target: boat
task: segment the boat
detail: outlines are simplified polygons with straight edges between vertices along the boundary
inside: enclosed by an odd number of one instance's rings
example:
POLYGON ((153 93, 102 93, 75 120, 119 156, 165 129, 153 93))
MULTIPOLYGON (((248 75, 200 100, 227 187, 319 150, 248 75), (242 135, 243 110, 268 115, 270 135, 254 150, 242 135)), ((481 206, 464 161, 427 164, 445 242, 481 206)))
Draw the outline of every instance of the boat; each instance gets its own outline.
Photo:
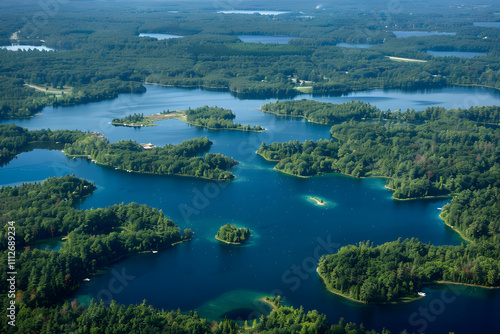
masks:
POLYGON ((440 207, 436 209, 441 210, 443 209, 440 207))
POLYGON ((91 280, 89 278, 85 278, 84 280, 85 282, 89 282, 91 280))
POLYGON ((152 251, 153 255, 154 254, 158 253, 158 251, 152 251))
POLYGON ((426 293, 422 292, 418 292, 418 295, 424 297, 426 296, 426 293))

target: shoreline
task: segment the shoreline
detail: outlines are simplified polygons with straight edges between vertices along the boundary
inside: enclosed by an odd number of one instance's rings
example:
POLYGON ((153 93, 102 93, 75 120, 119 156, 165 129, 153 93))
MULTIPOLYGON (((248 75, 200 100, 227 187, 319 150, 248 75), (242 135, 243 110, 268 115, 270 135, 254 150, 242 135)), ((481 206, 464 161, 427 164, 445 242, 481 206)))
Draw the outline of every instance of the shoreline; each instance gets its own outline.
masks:
POLYGON ((478 285, 467 283, 454 282, 446 281, 436 281, 432 283, 434 283, 438 284, 453 285, 461 285, 465 286, 481 288, 486 289, 500 289, 500 286, 492 286, 478 285))
POLYGON ((309 200, 310 199, 316 202, 317 205, 325 206, 328 204, 321 199, 315 197, 309 196, 309 200))
POLYGON ((376 302, 374 303, 364 302, 345 295, 340 292, 334 291, 329 288, 327 284, 326 280, 321 274, 319 271, 319 265, 316 269, 316 271, 323 281, 327 290, 332 293, 342 297, 349 300, 359 303, 367 305, 383 305, 394 304, 407 303, 415 301, 420 299, 424 297, 425 296, 418 296, 416 297, 403 300, 399 300, 391 302, 376 302))
POLYGON ((241 243, 229 242, 221 239, 216 235, 215 234, 215 239, 221 242, 231 245, 241 245, 244 243, 241 243))
POLYGON ((266 300, 266 297, 261 297, 263 298, 259 298, 258 301, 260 301, 270 306, 271 306, 272 310, 276 310, 277 308, 277 306, 268 300, 266 300))
POLYGON ((474 241, 462 234, 462 232, 460 230, 456 229, 453 227, 442 218, 442 211, 439 215, 439 217, 443 222, 444 224, 450 228, 460 236, 464 241, 472 243, 474 241))

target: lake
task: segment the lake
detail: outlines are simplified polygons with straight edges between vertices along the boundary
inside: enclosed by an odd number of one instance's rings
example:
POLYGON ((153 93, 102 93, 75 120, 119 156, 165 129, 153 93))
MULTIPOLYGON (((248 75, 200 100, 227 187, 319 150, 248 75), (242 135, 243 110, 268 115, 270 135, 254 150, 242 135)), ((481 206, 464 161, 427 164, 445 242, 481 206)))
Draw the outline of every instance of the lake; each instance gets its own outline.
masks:
POLYGON ((336 46, 348 48, 368 48, 372 46, 372 44, 353 43, 352 43, 337 43, 336 46))
POLYGON ((185 36, 177 35, 168 34, 156 33, 141 33, 140 32, 139 37, 148 37, 155 38, 159 40, 177 38, 181 38, 185 36))
POLYGON ((6 49, 12 51, 26 51, 30 50, 49 51, 55 51, 55 49, 46 47, 47 46, 42 46, 24 45, 13 45, 9 46, 0 46, 1 49, 6 49))
MULTIPOLYGON (((326 313, 329 321, 336 323, 340 317, 380 330, 385 326, 395 334, 406 328, 410 332, 440 333, 453 331, 459 333, 495 331, 500 325, 500 291, 463 287, 430 286, 424 289, 428 296, 412 303, 397 305, 366 305, 354 303, 328 292, 315 272, 316 256, 333 252, 342 246, 366 240, 379 244, 399 238, 414 238, 437 245, 462 243, 459 237, 439 219, 439 209, 449 200, 393 201, 382 179, 373 178, 359 179, 335 175, 329 175, 305 179, 288 176, 273 170, 274 163, 268 162, 254 154, 261 142, 328 139, 330 126, 310 123, 301 118, 283 118, 256 110, 263 104, 277 99, 240 99, 230 93, 147 85, 146 94, 123 94, 113 100, 68 107, 45 107, 40 116, 15 122, 30 129, 77 129, 103 132, 112 142, 125 138, 158 145, 175 144, 187 139, 205 136, 215 143, 209 152, 220 152, 242 162, 232 170, 237 177, 233 182, 222 183, 191 178, 128 173, 100 166, 83 159, 69 159, 60 151, 36 150, 22 154, 0 169, 0 185, 43 180, 48 177, 72 174, 95 182, 98 190, 78 206, 83 209, 102 207, 120 203, 138 202, 160 209, 183 229, 190 228, 196 233, 194 240, 154 254, 150 253, 132 256, 103 271, 84 284, 74 297, 86 304, 91 298, 114 299, 123 304, 141 303, 144 298, 153 306, 166 309, 197 310, 202 317, 219 320, 225 317, 244 319, 269 310, 257 300, 266 294, 281 293, 286 304, 326 313), (113 127, 108 123, 114 118, 137 112, 149 114, 205 105, 234 109, 237 123, 265 126, 266 132, 217 131, 197 128, 177 120, 160 121, 156 127, 140 128, 113 127), (229 223, 250 228, 252 236, 248 245, 233 247, 216 241, 214 237, 220 226, 229 223), (120 289, 110 288, 113 277, 124 272, 128 278, 120 289), (325 199, 328 205, 320 207, 309 200, 310 195, 325 199), (435 314, 428 320, 419 314, 421 308, 430 308, 435 314)), ((450 87, 423 91, 383 90, 368 90, 335 97, 304 95, 295 98, 311 98, 338 103, 356 100, 369 102, 383 109, 414 108, 422 111, 426 106, 462 107, 500 104, 500 92, 478 87, 450 87)))
POLYGON ((265 11, 257 10, 221 10, 223 11, 219 11, 216 13, 229 14, 244 14, 249 15, 253 14, 268 15, 279 15, 283 14, 290 13, 289 11, 273 11, 269 10, 265 11))
POLYGON ((476 26, 483 27, 496 28, 500 28, 500 22, 474 22, 473 25, 476 26))
POLYGON ((416 31, 392 31, 392 32, 397 38, 418 37, 428 36, 449 35, 456 35, 456 32, 436 32, 416 31))
POLYGON ((287 44, 288 42, 297 37, 279 36, 257 35, 238 35, 238 38, 244 42, 251 43, 275 44, 287 44))
POLYGON ((450 51, 435 51, 427 50, 426 52, 431 55, 435 57, 441 57, 452 56, 464 58, 472 58, 478 56, 485 56, 486 54, 487 53, 479 52, 470 52, 450 51))

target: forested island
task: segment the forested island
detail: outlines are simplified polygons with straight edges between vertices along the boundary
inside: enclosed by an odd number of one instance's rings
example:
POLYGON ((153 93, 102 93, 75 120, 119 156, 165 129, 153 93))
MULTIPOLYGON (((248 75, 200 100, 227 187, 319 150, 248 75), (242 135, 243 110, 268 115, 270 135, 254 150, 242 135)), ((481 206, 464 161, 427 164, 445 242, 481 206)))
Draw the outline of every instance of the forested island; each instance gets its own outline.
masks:
POLYGON ((225 129, 247 131, 263 131, 264 129, 260 126, 241 125, 240 123, 234 123, 233 120, 236 116, 231 110, 217 107, 211 107, 205 106, 193 109, 189 108, 181 113, 185 115, 185 121, 193 125, 204 127, 211 129, 225 129))
MULTIPOLYGON (((283 307, 275 298, 276 308, 268 315, 264 315, 250 327, 241 327, 231 320, 215 323, 199 317, 195 311, 185 315, 179 311, 161 311, 145 304, 125 306, 116 304, 113 300, 108 307, 102 302, 92 301, 88 307, 81 306, 75 300, 70 302, 67 298, 77 289, 86 277, 128 255, 168 247, 179 241, 188 240, 190 235, 181 236, 177 225, 157 210, 147 206, 133 203, 125 205, 121 204, 102 209, 78 210, 73 207, 95 190, 95 184, 69 175, 59 178, 55 177, 36 184, 25 184, 21 186, 0 188, 0 211, 2 224, 15 220, 17 251, 24 246, 25 250, 16 261, 16 300, 17 308, 16 327, 8 326, 6 321, 1 321, 0 330, 4 333, 26 333, 31 332, 70 333, 76 328, 83 333, 103 332, 116 333, 128 332, 135 333, 146 331, 150 333, 254 333, 274 333, 276 328, 285 326, 299 332, 304 328, 319 333, 338 333, 377 334, 353 323, 348 323, 341 319, 337 325, 328 325, 325 316, 313 311, 305 313, 302 309, 283 307), (60 251, 46 251, 28 247, 34 242, 48 237, 52 238, 66 236, 60 251), (301 318, 289 327, 290 320, 301 318), (104 324, 98 314, 108 319, 104 324), (124 322, 118 320, 124 317, 129 318, 124 322), (21 209, 29 206, 29 210, 21 209)), ((1 229, 0 234, 1 247, 0 266, 3 274, 0 284, 2 291, 8 291, 7 271, 7 230, 1 229)), ((7 309, 8 299, 2 298, 2 305, 7 309)))
POLYGON ((150 120, 148 116, 144 116, 144 114, 143 113, 139 114, 134 113, 133 115, 128 115, 120 119, 116 118, 112 120, 111 124, 117 126, 143 127, 151 126, 155 126, 155 124, 150 120))
POLYGON ((239 228, 234 225, 232 225, 228 224, 221 226, 215 237, 218 241, 224 242, 228 244, 242 244, 247 241, 251 234, 249 228, 239 228))
POLYGON ((46 130, 29 131, 13 124, 11 125, 0 125, 0 143, 4 147, 0 153, 0 162, 5 162, 12 158, 18 153, 38 147, 48 143, 53 144, 64 145, 64 153, 70 157, 81 157, 90 158, 100 164, 124 170, 142 173, 148 173, 164 175, 180 175, 219 180, 229 180, 234 178, 233 174, 228 170, 239 163, 235 160, 219 154, 206 153, 204 157, 198 157, 200 153, 208 150, 213 143, 206 138, 198 138, 185 141, 178 145, 169 144, 161 147, 146 148, 134 141, 124 140, 115 143, 111 143, 102 135, 95 133, 86 133, 81 131, 59 130, 54 131, 46 130))

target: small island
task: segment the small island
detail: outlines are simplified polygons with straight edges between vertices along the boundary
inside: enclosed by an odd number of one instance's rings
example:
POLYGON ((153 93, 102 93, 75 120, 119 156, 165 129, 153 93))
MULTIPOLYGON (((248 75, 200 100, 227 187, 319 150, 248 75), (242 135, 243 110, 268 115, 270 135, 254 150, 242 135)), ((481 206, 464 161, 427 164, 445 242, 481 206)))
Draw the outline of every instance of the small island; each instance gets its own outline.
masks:
POLYGON ((234 225, 227 224, 222 226, 215 237, 216 240, 229 244, 233 244, 238 245, 243 243, 248 240, 251 234, 249 228, 239 228, 234 225))
POLYGON ((193 109, 190 108, 184 111, 172 111, 168 110, 160 113, 147 116, 140 114, 129 115, 120 119, 117 118, 112 120, 111 124, 117 126, 142 127, 155 126, 154 122, 170 119, 177 119, 192 125, 206 128, 214 130, 234 130, 259 132, 266 130, 259 125, 253 126, 236 123, 233 121, 236 116, 231 110, 217 107, 211 107, 205 106, 193 109))
POLYGON ((318 197, 316 197, 310 196, 309 199, 314 201, 317 205, 326 206, 326 202, 322 199, 318 197))
POLYGON ((124 117, 120 119, 116 118, 111 122, 112 125, 117 126, 140 127, 156 126, 155 122, 173 118, 178 119, 182 114, 181 112, 177 112, 163 111, 163 112, 146 116, 145 117, 143 113, 139 114, 134 113, 133 115, 129 115, 124 117))

